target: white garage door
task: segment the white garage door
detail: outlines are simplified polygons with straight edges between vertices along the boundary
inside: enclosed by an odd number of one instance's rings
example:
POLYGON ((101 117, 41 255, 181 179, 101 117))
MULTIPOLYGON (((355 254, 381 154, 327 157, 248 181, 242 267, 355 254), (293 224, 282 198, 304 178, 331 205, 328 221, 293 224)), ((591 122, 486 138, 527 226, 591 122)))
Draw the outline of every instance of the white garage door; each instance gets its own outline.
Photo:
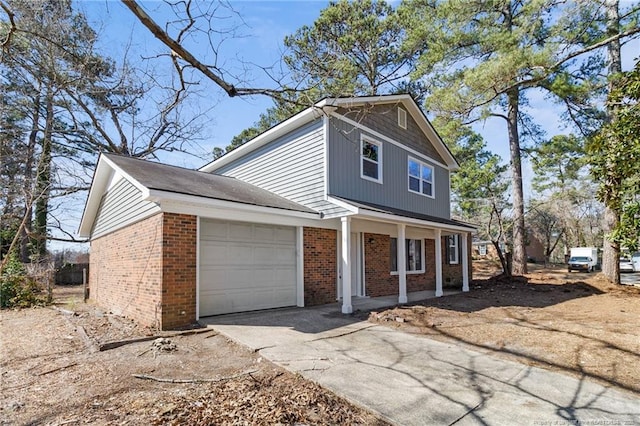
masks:
POLYGON ((237 222, 225 222, 202 219, 200 226, 200 275, 199 316, 205 316, 296 305, 296 228, 237 222))

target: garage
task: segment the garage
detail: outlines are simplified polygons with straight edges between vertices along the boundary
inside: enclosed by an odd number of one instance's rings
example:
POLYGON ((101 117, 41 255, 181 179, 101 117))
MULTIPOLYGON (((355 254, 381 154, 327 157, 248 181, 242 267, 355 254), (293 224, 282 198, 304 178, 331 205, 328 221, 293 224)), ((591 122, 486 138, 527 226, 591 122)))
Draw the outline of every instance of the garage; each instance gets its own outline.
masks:
POLYGON ((199 317, 231 313, 291 306, 296 306, 296 227, 200 219, 199 268, 199 317))

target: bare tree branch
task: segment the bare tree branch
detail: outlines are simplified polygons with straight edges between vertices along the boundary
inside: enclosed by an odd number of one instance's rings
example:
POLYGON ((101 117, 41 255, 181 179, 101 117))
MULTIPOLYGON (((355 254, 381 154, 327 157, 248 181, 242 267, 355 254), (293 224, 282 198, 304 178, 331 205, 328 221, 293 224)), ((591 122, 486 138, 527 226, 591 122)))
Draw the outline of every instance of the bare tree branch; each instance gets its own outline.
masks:
POLYGON ((11 42, 13 35, 17 30, 15 22, 15 15, 10 8, 4 1, 0 1, 0 8, 4 10, 7 15, 9 21, 10 27, 4 40, 1 44, 3 52, 7 50, 11 42))
MULTIPOLYGON (((135 16, 158 40, 171 49, 172 54, 180 58, 199 71, 225 91, 229 97, 233 97, 247 95, 256 95, 260 94, 278 98, 284 93, 292 91, 285 89, 281 90, 256 88, 238 88, 224 79, 220 74, 220 70, 213 66, 208 66, 200 61, 177 40, 173 38, 154 21, 140 6, 136 0, 121 0, 123 3, 135 16)), ((181 31, 180 38, 183 35, 181 31)))

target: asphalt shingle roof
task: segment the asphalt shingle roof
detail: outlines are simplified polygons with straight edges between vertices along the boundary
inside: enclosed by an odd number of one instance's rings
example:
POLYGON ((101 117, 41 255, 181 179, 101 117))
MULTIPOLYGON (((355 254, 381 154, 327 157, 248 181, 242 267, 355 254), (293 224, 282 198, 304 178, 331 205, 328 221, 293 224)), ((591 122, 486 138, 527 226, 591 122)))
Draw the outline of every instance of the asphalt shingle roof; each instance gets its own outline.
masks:
POLYGON ((438 223, 445 225, 451 225, 473 229, 477 228, 474 225, 464 222, 451 219, 442 218, 395 208, 375 204, 371 203, 353 200, 341 197, 333 196, 335 198, 340 199, 356 207, 370 211, 389 214, 399 216, 438 223))
POLYGON ((221 200, 258 206, 311 213, 318 213, 311 209, 268 191, 231 177, 219 175, 173 166, 152 162, 135 158, 111 154, 103 154, 110 160, 142 185, 150 189, 195 196, 205 198, 221 200))

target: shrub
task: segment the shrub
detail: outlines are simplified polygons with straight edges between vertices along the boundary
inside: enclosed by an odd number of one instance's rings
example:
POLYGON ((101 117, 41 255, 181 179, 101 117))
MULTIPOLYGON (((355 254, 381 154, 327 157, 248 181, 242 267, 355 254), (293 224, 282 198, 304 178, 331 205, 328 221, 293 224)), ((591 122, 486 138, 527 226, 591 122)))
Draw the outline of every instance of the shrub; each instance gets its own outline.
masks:
POLYGON ((41 295, 42 290, 39 284, 29 277, 23 265, 19 261, 15 255, 11 254, 8 262, 0 275, 0 308, 20 307, 21 308, 45 304, 45 298, 41 295))

